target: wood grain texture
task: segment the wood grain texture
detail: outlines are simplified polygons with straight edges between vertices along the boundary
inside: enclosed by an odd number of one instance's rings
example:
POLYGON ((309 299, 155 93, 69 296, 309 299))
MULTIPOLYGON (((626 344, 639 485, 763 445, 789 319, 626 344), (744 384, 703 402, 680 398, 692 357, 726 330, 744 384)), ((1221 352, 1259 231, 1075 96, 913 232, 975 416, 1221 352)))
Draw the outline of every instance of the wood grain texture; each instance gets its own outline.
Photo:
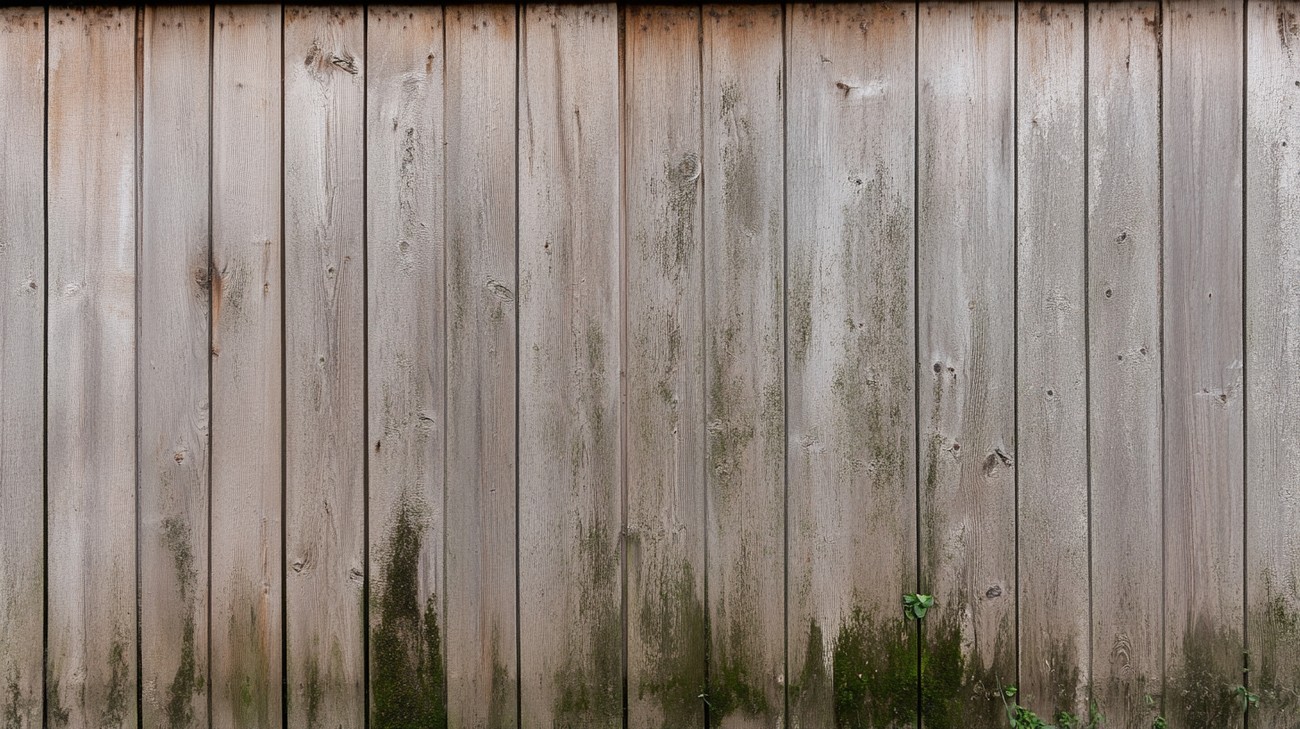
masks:
POLYGON ((48 633, 46 719, 52 727, 103 729, 136 726, 136 416, 136 9, 59 9, 49 12, 48 174, 48 393, 47 402, 48 496, 48 633))
POLYGON ((1019 702, 1044 717, 1056 717, 1061 711, 1087 718, 1090 662, 1089 501, 1087 421, 1087 347, 1085 281, 1085 8, 1079 4, 1027 3, 1018 5, 1017 56, 1017 359, 1018 457, 1019 702))
POLYGON ((905 727, 917 723, 917 626, 902 619, 900 594, 916 592, 916 508, 913 247, 916 15, 912 4, 874 5, 801 5, 788 8, 786 39, 790 94, 787 124, 789 436, 789 616, 790 726, 795 727, 905 727))
POLYGON ((441 8, 384 6, 368 9, 367 41, 367 298, 369 461, 369 631, 370 725, 374 727, 446 726, 445 654, 443 648, 444 438, 444 376, 443 113, 443 12, 441 8))
POLYGON ((0 57, 12 60, 8 71, 0 76, 0 97, 6 100, 0 112, 0 339, 4 344, 0 352, 0 458, 0 690, 0 714, 7 729, 33 729, 42 725, 44 595, 44 342, 45 320, 44 128, 46 16, 41 7, 0 11, 0 57))
POLYGON ((1014 8, 1011 3, 935 3, 919 8, 918 219, 918 382, 921 490, 921 592, 936 595, 936 608, 923 625, 922 723, 931 727, 992 727, 1005 721, 999 686, 1016 681, 1015 493, 1014 266, 1014 167, 1015 163, 1014 8))
POLYGON ((516 359, 517 325, 516 292, 516 123, 517 9, 512 5, 450 7, 446 12, 445 125, 447 302, 446 491, 446 640, 449 726, 508 728, 517 726, 516 576, 516 359))
POLYGON ((1243 415, 1242 176, 1243 20, 1241 4, 1172 2, 1164 8, 1163 42, 1164 410, 1164 520, 1165 714, 1172 726, 1241 726, 1242 702, 1231 689, 1243 681, 1243 415))
POLYGON ((1161 255, 1160 79, 1159 6, 1155 3, 1117 3, 1089 7, 1088 206, 1089 439, 1092 492, 1092 696, 1109 725, 1131 729, 1149 729, 1160 708, 1157 702, 1162 692, 1162 574, 1161 255))
POLYGON ((1247 637, 1250 665, 1249 684, 1261 698, 1258 710, 1251 710, 1250 727, 1270 729, 1293 728, 1300 711, 1300 531, 1300 476, 1294 465, 1300 455, 1300 384, 1294 373, 1300 366, 1300 290, 1300 196, 1299 118, 1295 110, 1300 98, 1300 59, 1296 53, 1300 35, 1300 4, 1292 2, 1252 2, 1247 5, 1246 154, 1246 369, 1250 373, 1245 405, 1246 449, 1247 637))
POLYGON ((142 136, 139 270, 138 419, 140 614, 142 714, 144 727, 207 727, 208 624, 209 370, 209 69, 210 11, 209 7, 145 8, 143 22, 142 136))
POLYGON ((290 727, 357 726, 365 722, 363 589, 365 550, 363 480, 365 437, 364 229, 364 21, 361 8, 290 7, 284 15, 285 369, 286 486, 285 509, 288 718, 290 727))
POLYGON ((219 6, 215 12, 212 82, 212 285, 211 606, 210 694, 213 726, 219 729, 280 727, 282 712, 282 461, 283 427, 282 413, 281 78, 281 9, 276 5, 219 6))
POLYGON ((623 717, 621 589, 620 438, 619 376, 623 351, 619 326, 620 281, 618 12, 614 4, 530 6, 524 11, 520 68, 519 131, 519 562, 521 713, 530 725, 579 728, 619 726, 623 717))
POLYGON ((777 726, 785 714, 784 594, 785 590, 785 476, 783 114, 783 11, 777 4, 752 6, 705 6, 703 19, 705 322, 707 465, 707 527, 710 725, 729 728, 777 726))
POLYGON ((703 291, 701 168, 700 12, 698 7, 630 7, 625 10, 623 116, 626 261, 626 401, 627 639, 628 725, 639 728, 703 725, 707 648, 703 582, 705 574, 703 291))

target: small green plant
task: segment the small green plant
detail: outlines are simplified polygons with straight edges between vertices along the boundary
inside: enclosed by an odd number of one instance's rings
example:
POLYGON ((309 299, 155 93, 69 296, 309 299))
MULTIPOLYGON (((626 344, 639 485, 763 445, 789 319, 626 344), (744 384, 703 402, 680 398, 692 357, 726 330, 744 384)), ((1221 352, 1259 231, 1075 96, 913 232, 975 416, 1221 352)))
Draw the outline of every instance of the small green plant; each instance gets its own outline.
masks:
POLYGON ((1081 718, 1071 712, 1063 710, 1057 712, 1053 724, 1049 724, 1034 712, 1014 701, 1018 693, 1017 686, 1005 686, 1000 691, 1006 711, 1010 729, 1098 729, 1104 721, 1095 702, 1091 703, 1090 707, 1088 723, 1084 724, 1081 718))
POLYGON ((903 605, 905 617, 909 620, 920 620, 924 619, 928 610, 933 607, 935 601, 932 595, 917 593, 903 594, 903 605))
POLYGON ((1251 692, 1243 685, 1239 685, 1235 687, 1234 692, 1238 698, 1242 701, 1242 705, 1243 711, 1253 708, 1257 708, 1259 704, 1259 695, 1251 692))
POLYGON ((1163 716, 1158 715, 1154 720, 1152 725, 1152 729, 1168 729, 1168 724, 1166 720, 1163 716))

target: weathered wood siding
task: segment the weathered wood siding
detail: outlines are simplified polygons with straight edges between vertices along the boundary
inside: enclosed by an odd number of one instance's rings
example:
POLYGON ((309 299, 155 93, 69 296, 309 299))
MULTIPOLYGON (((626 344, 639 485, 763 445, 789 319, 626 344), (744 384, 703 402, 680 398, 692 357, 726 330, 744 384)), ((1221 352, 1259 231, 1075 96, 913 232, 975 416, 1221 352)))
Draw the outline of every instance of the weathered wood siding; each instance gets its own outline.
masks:
POLYGON ((880 728, 1003 727, 1018 706, 1058 726, 1264 727, 1294 729, 1300 710, 1300 334, 1300 1, 896 2, 844 4, 55 7, 0 10, 0 479, 0 727, 880 728), (905 619, 901 598, 919 590, 937 601, 921 623, 905 619))

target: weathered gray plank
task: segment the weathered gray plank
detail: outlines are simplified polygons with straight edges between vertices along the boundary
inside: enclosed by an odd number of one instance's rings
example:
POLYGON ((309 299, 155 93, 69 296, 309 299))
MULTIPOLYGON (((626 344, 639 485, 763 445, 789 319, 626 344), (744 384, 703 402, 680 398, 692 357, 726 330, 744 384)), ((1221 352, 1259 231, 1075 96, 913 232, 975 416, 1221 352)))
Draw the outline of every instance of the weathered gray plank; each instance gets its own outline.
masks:
POLYGON ((1088 210, 1089 437, 1092 498, 1092 696, 1109 726, 1150 729, 1162 688, 1162 508, 1160 134, 1160 87, 1159 6, 1155 3, 1114 3, 1089 7, 1088 210))
POLYGON ((629 727, 703 726, 707 639, 704 609, 704 470, 703 267, 701 237, 700 12, 698 7, 629 7, 625 12, 624 59, 624 173, 626 221, 627 381, 626 446, 628 703, 629 727))
POLYGON ((58 8, 49 13, 48 174, 48 381, 47 414, 48 484, 48 591, 47 720, 52 727, 127 727, 136 725, 136 437, 136 13, 134 8, 58 8))
POLYGON ((791 5, 787 18, 787 66, 791 84, 787 124, 789 423, 789 618, 790 724, 795 727, 902 727, 916 724, 918 630, 902 618, 900 595, 916 591, 913 206, 914 194, 915 12, 912 4, 791 5))
POLYGON ((451 726, 512 728, 517 722, 516 581, 516 304, 516 123, 517 9, 508 5, 450 7, 446 12, 445 164, 447 275, 446 453, 447 605, 446 642, 449 722, 451 726))
POLYGON ((609 727, 621 724, 623 712, 621 602, 619 388, 621 341, 619 325, 620 279, 618 14, 614 4, 528 6, 522 30, 519 100, 519 380, 519 561, 521 712, 531 726, 609 727))
POLYGON ((442 114, 443 44, 441 7, 369 7, 367 31, 367 298, 369 467, 370 651, 370 726, 378 727, 446 726, 446 691, 442 634, 444 503, 444 358, 443 141, 442 114))
POLYGON ((41 7, 0 11, 0 56, 9 60, 9 68, 0 77, 0 97, 6 101, 0 112, 0 341, 0 413, 5 414, 0 421, 0 688, 4 689, 1 709, 7 729, 33 729, 42 725, 44 593, 44 377, 45 283, 44 172, 45 12, 41 7))
POLYGON ((209 680, 213 726, 222 729, 279 727, 281 719, 282 635, 282 431, 281 106, 281 8, 268 5, 221 6, 215 10, 212 105, 213 164, 211 303, 212 350, 211 539, 211 647, 209 680))
POLYGON ((286 587, 288 718, 290 727, 357 726, 364 722, 363 581, 365 504, 363 499, 364 409, 363 170, 364 19, 360 7, 288 7, 284 17, 285 378, 286 427, 286 587))
POLYGON ((1241 726, 1243 705, 1232 689, 1243 681, 1243 428, 1242 165, 1243 23, 1241 3, 1170 2, 1164 8, 1163 48, 1164 400, 1164 563, 1165 713, 1172 726, 1241 726))
POLYGON ((783 720, 785 699, 784 604, 785 465, 783 123, 783 12, 779 5, 705 7, 703 20, 705 347, 706 366, 708 613, 710 624, 709 704, 710 725, 724 727, 771 727, 783 720))
POLYGON ((1085 266, 1085 9, 1081 4, 1025 3, 1018 5, 1017 60, 1018 217, 1017 240, 1017 401, 1019 565, 1019 702, 1052 721, 1062 712, 1087 717, 1090 661, 1090 613, 1087 427, 1085 266))
POLYGON ((1245 406, 1246 447, 1247 631, 1251 689, 1261 696, 1259 710, 1251 710, 1250 726, 1259 729, 1293 728, 1300 709, 1300 531, 1300 474, 1294 466, 1300 459, 1300 383, 1294 374, 1300 367, 1300 307, 1300 210, 1296 203, 1300 190, 1300 159, 1297 155, 1300 121, 1295 109, 1300 97, 1300 58, 1295 54, 1300 37, 1300 3, 1254 1, 1247 6, 1246 149, 1246 369, 1250 373, 1245 406))
POLYGON ((1005 720, 999 687, 1016 681, 1015 566, 1014 289, 1014 6, 1010 3, 932 3, 919 9, 918 212, 918 382, 921 489, 921 591, 936 596, 937 605, 923 626, 923 677, 922 722, 929 727, 999 727, 1005 720))
POLYGON ((139 251, 138 448, 141 678, 143 726, 207 727, 208 613, 209 303, 209 8, 200 6, 146 7, 143 22, 140 243, 139 251))

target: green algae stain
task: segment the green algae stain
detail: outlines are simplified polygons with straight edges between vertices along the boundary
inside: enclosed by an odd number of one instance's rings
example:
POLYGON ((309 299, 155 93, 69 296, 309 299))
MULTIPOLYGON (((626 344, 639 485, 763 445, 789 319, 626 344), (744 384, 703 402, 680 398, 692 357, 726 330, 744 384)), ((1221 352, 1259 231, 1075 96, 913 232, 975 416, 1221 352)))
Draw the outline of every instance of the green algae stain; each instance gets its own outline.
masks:
POLYGON ((835 726, 839 729, 860 729, 906 725, 914 721, 917 701, 917 652, 916 633, 899 620, 877 620, 865 614, 861 608, 856 608, 841 627, 834 644, 832 660, 832 683, 835 726))
POLYGON ((1260 717, 1266 726, 1270 720, 1281 726, 1283 717, 1300 716, 1300 615, 1294 606, 1300 601, 1294 578, 1287 587, 1280 590, 1270 569, 1263 571, 1263 599, 1255 601, 1250 610, 1251 662, 1249 674, 1252 690, 1260 695, 1259 707, 1251 709, 1251 717, 1260 717))
POLYGON ((491 689, 487 727, 511 727, 515 725, 516 715, 513 699, 514 693, 514 683, 507 668, 500 660, 500 636, 498 628, 494 625, 491 635, 491 660, 492 664, 491 689))
POLYGON ((70 713, 67 708, 63 705, 60 695, 60 681, 56 678, 52 678, 50 682, 48 698, 48 715, 51 725, 55 727, 65 727, 69 725, 70 719, 70 713))
POLYGON ((19 683, 20 675, 15 673, 10 679, 6 687, 7 699, 4 708, 4 726, 8 729, 21 729, 24 711, 23 706, 22 693, 19 683))
POLYGON ((1221 626, 1217 626, 1205 615, 1191 620, 1183 632, 1183 663, 1168 668, 1168 684, 1165 696, 1165 709, 1171 727, 1225 727, 1240 721, 1243 711, 1240 700, 1233 691, 1242 683, 1243 647, 1238 632, 1221 626))
POLYGON ((568 651, 563 663, 554 676, 554 685, 557 693, 554 708, 556 726, 577 729, 587 727, 607 727, 621 722, 623 710, 622 683, 622 621, 620 604, 610 597, 619 593, 618 572, 619 562, 607 529, 602 523, 581 530, 578 548, 581 572, 576 583, 584 587, 575 619, 570 619, 569 624, 585 628, 587 636, 575 635, 570 638, 585 648, 568 651))
POLYGON ((823 630, 815 619, 809 621, 808 638, 805 650, 805 659, 797 680, 793 681, 789 690, 789 700, 792 716, 797 717, 809 712, 816 712, 821 707, 828 705, 831 688, 826 668, 824 636, 823 630))
POLYGON ((696 590, 696 581, 692 564, 684 561, 679 570, 665 570, 667 574, 661 575, 658 595, 650 597, 640 614, 640 631, 649 648, 649 666, 637 689, 639 697, 649 695, 657 698, 661 708, 665 729, 699 724, 702 719, 703 705, 700 695, 707 693, 705 670, 707 637, 704 605, 696 590))
POLYGON ((374 630, 372 640, 372 675, 373 725, 381 729, 418 729, 441 728, 447 725, 445 672, 435 596, 430 595, 422 607, 419 597, 419 568, 423 520, 413 505, 403 502, 399 507, 386 545, 383 588, 378 600, 379 624, 374 630))
MULTIPOLYGON (((270 669, 267 651, 268 630, 263 612, 267 607, 260 599, 261 590, 242 572, 236 571, 231 573, 228 579, 238 597, 230 602, 232 606, 246 606, 248 610, 232 609, 227 626, 227 648, 230 659, 229 670, 222 680, 222 692, 238 727, 269 727, 271 723, 271 687, 268 681, 270 669)), ((279 694, 278 681, 274 689, 279 694)))
POLYGON ((308 727, 316 727, 323 699, 323 690, 321 686, 321 680, 319 667, 316 657, 312 652, 306 660, 303 669, 305 678, 304 695, 306 706, 307 723, 308 727))
POLYGON ((115 637, 110 647, 108 662, 110 673, 104 708, 100 718, 102 726, 123 726, 128 712, 128 696, 133 699, 130 683, 130 671, 126 659, 126 645, 120 630, 115 633, 115 637))
POLYGON ((163 545, 172 555, 175 574, 180 593, 180 602, 186 609, 183 627, 179 665, 167 692, 166 715, 169 727, 176 729, 190 726, 193 722, 193 696, 202 693, 204 683, 198 672, 195 643, 195 601, 194 588, 197 577, 191 546, 191 530, 181 519, 170 517, 163 521, 163 545))
MULTIPOLYGON (((994 669, 985 668, 978 652, 963 653, 963 635, 958 617, 965 606, 959 598, 940 615, 931 614, 922 625, 924 640, 921 656, 921 702, 923 723, 931 729, 957 729, 970 726, 1002 726, 1005 720, 999 688, 1014 682, 1014 673, 1001 678, 994 669)), ((995 653, 1001 655, 1007 652, 1002 645, 996 645, 995 653)))
POLYGON ((773 709, 750 667, 758 664, 747 644, 745 620, 732 618, 726 637, 720 640, 712 640, 713 628, 709 626, 711 653, 709 657, 708 698, 711 721, 718 722, 735 712, 754 717, 767 717, 773 713, 773 709))

